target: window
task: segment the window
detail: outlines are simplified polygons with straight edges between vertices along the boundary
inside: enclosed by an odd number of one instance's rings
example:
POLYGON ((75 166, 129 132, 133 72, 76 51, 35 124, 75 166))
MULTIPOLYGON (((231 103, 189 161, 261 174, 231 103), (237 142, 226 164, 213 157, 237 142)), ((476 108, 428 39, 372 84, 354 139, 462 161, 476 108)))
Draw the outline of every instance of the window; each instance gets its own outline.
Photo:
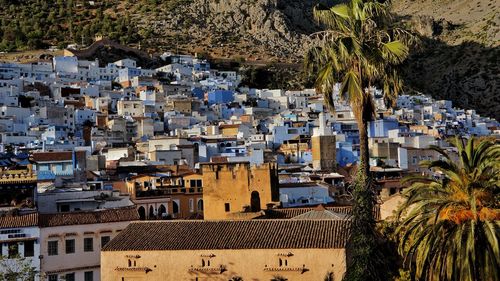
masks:
POLYGON ((93 278, 93 271, 86 271, 88 272, 84 272, 84 281, 91 281, 95 280, 93 278))
POLYGON ((50 274, 52 275, 48 275, 48 281, 57 281, 58 279, 58 275, 56 274, 50 274))
POLYGON ((34 242, 36 241, 25 241, 24 244, 24 257, 33 257, 34 255, 34 242))
POLYGON ((69 212, 70 210, 70 206, 67 204, 63 204, 65 205, 61 205, 60 208, 60 212, 69 212))
POLYGON ((67 273, 65 276, 65 281, 75 281, 75 273, 67 273))
POLYGON ((230 212, 230 203, 225 203, 225 212, 230 212))
POLYGON ((18 253, 19 248, 18 243, 14 242, 15 243, 8 243, 8 258, 14 258, 18 256, 19 252, 18 253))
POLYGON ((65 244, 66 254, 70 254, 75 253, 75 240, 73 239, 67 239, 66 241, 65 239, 65 244))
POLYGON ((49 256, 58 255, 58 241, 48 241, 48 254, 49 256))
POLYGON ((102 236, 101 239, 101 247, 104 247, 110 240, 110 236, 102 236))
POLYGON ((93 238, 84 238, 84 252, 92 252, 93 250, 93 238))

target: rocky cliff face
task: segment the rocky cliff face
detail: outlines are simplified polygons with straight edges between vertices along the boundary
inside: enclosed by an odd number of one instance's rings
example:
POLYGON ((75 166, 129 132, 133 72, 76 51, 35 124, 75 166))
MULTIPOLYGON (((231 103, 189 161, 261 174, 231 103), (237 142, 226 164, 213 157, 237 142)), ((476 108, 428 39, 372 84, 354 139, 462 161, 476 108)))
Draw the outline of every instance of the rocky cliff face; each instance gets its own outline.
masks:
POLYGON ((393 5, 393 11, 397 14, 421 35, 423 39, 421 47, 413 52, 405 67, 405 79, 409 89, 419 91, 440 98, 452 100, 456 106, 468 109, 474 109, 480 113, 500 120, 500 2, 493 0, 394 0, 393 5))
MULTIPOLYGON (((157 36, 153 38, 173 48, 177 44, 196 42, 196 51, 213 52, 215 56, 228 57, 241 56, 252 59, 260 59, 265 60, 274 59, 281 60, 285 59, 299 61, 306 35, 310 33, 316 28, 312 18, 312 8, 318 2, 310 0, 194 0, 179 8, 155 19, 149 18, 140 20, 142 26, 151 26, 152 32, 157 36)), ((323 3, 333 3, 333 1, 324 0, 323 3)), ((190 46, 183 46, 185 50, 190 46)))

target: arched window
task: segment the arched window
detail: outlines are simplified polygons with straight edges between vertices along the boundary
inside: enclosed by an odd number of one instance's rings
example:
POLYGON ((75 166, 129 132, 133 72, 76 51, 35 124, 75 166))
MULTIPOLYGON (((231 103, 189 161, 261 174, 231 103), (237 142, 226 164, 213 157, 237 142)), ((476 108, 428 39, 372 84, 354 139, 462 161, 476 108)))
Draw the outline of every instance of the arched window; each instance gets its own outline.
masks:
POLYGON ((154 209, 153 206, 150 206, 149 211, 149 219, 151 219, 155 217, 154 213, 154 209))
POLYGON ((179 212, 179 206, 177 202, 175 201, 173 201, 173 212, 174 214, 178 214, 179 212))
POLYGON ((251 211, 253 212, 257 212, 261 210, 260 196, 259 193, 260 192, 254 191, 251 194, 251 203, 250 201, 251 211))
POLYGON ((144 207, 142 206, 138 208, 138 212, 139 214, 140 220, 145 220, 146 218, 146 212, 144 207))
POLYGON ((203 199, 199 199, 201 200, 198 200, 197 205, 197 210, 199 211, 203 211, 203 199))
POLYGON ((158 216, 159 218, 163 217, 164 214, 166 214, 166 207, 162 204, 161 204, 158 210, 158 216))

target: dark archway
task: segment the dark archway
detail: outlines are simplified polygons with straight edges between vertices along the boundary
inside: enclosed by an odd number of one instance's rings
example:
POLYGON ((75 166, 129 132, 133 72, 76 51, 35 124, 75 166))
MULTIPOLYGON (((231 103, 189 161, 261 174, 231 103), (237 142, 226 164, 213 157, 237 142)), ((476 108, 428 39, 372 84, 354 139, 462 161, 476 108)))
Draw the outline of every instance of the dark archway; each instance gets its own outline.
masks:
POLYGON ((166 207, 162 204, 161 204, 158 210, 158 217, 161 218, 163 217, 163 214, 166 214, 166 207))
POLYGON ((146 212, 144 207, 142 206, 138 208, 138 212, 139 214, 140 220, 145 220, 146 218, 146 212))
POLYGON ((149 219, 151 219, 155 217, 154 213, 154 209, 153 206, 150 206, 149 211, 149 219))
POLYGON ((173 212, 174 214, 178 214, 179 212, 179 206, 177 202, 176 201, 172 201, 173 203, 173 212))
POLYGON ((251 203, 250 201, 251 211, 253 212, 257 212, 261 210, 260 196, 259 193, 260 192, 254 191, 251 194, 251 203))
POLYGON ((197 206, 197 210, 199 211, 203 211, 203 201, 201 198, 199 201, 198 199, 197 206))

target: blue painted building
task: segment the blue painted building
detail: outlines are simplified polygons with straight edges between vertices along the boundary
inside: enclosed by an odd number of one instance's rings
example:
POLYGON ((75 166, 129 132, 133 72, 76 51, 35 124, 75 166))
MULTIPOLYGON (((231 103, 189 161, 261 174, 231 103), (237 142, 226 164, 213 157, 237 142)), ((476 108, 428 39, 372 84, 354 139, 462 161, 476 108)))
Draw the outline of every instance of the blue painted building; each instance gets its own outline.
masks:
POLYGON ((348 165, 349 164, 357 163, 359 160, 359 155, 357 151, 353 151, 353 144, 350 142, 337 142, 336 145, 336 160, 339 166, 343 167, 348 165))
POLYGON ((392 130, 400 128, 399 127, 398 121, 393 119, 378 119, 380 120, 371 121, 368 126, 368 137, 372 138, 375 137, 388 137, 389 130, 392 130))
POLYGON ((198 87, 196 87, 192 89, 192 96, 197 98, 201 100, 204 100, 205 96, 205 93, 203 89, 198 87))
POLYGON ((209 105, 216 104, 225 103, 229 103, 234 101, 234 92, 229 90, 214 90, 216 91, 209 92, 208 95, 208 103, 209 105))
POLYGON ((56 185, 61 184, 64 179, 74 179, 76 175, 75 172, 82 170, 83 172, 85 168, 86 151, 64 151, 62 152, 37 152, 33 154, 34 170, 36 170, 38 180, 46 181, 48 180, 53 181, 57 181, 56 185))

